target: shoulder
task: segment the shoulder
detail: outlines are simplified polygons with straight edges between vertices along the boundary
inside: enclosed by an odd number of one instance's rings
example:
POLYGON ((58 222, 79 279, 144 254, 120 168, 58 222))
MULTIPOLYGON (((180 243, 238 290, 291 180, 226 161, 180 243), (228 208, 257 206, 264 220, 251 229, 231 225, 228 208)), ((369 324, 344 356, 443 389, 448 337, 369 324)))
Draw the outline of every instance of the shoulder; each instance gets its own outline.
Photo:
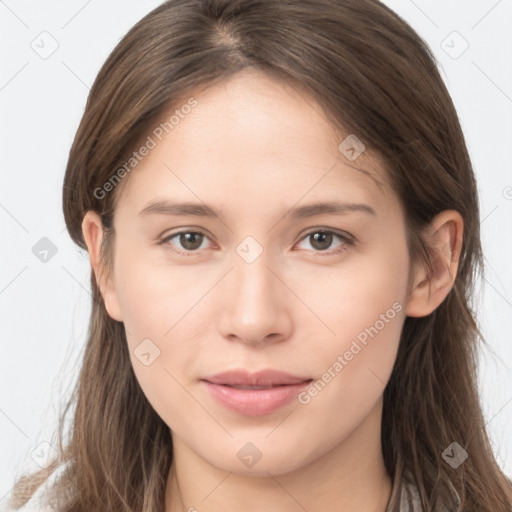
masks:
POLYGON ((44 494, 38 490, 27 503, 20 508, 8 508, 2 509, 2 512, 58 512, 53 508, 46 502, 44 494))
POLYGON ((29 500, 26 504, 19 508, 10 508, 8 505, 6 509, 1 509, 1 512, 59 512, 49 504, 47 493, 47 487, 43 484, 29 500))
MULTIPOLYGON (((421 505, 420 494, 418 489, 411 478, 406 477, 402 483, 399 512, 422 512, 423 510, 421 505)), ((449 491, 451 495, 450 498, 456 504, 455 508, 451 508, 440 500, 438 500, 437 507, 435 508, 435 512, 460 512, 460 497, 452 486, 449 491)))
POLYGON ((56 510, 48 505, 43 505, 37 500, 31 499, 22 507, 18 509, 8 509, 7 512, 21 512, 57 512, 56 510))
POLYGON ((399 512, 421 512, 421 504, 418 490, 415 484, 411 481, 404 477, 401 488, 400 505, 399 512))
POLYGON ((59 478, 68 466, 67 464, 64 464, 59 467, 49 476, 47 480, 40 485, 29 500, 29 501, 19 508, 12 508, 8 503, 7 508, 0 508, 0 512, 59 512, 50 504, 53 487, 59 478))

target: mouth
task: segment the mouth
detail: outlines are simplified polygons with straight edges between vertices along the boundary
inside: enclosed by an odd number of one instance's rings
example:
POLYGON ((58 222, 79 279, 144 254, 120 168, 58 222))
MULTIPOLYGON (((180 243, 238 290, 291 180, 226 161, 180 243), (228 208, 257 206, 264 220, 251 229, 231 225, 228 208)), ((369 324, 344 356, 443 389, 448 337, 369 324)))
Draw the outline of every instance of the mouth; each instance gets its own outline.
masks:
POLYGON ((289 385, 291 384, 281 384, 266 386, 249 386, 237 385, 221 384, 217 384, 220 385, 237 389, 253 390, 256 389, 258 390, 263 389, 270 389, 289 385))
POLYGON ((312 382, 313 378, 294 376, 289 373, 275 370, 266 370, 255 373, 250 373, 244 370, 233 370, 199 380, 206 386, 211 397, 226 408, 239 414, 250 416, 258 416, 270 414, 287 404, 304 388, 312 382))

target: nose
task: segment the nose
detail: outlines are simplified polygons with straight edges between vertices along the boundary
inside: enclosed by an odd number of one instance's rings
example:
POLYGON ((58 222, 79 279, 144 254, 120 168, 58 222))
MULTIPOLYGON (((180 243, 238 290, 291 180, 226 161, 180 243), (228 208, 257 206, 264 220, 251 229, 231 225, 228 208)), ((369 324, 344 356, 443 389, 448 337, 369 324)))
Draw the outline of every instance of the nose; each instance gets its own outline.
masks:
POLYGON ((236 255, 234 266, 227 281, 222 288, 219 306, 219 331, 225 339, 242 342, 248 344, 265 346, 269 344, 284 341, 290 337, 293 329, 291 310, 293 295, 278 276, 279 272, 269 260, 265 251, 253 262, 249 263, 236 255))

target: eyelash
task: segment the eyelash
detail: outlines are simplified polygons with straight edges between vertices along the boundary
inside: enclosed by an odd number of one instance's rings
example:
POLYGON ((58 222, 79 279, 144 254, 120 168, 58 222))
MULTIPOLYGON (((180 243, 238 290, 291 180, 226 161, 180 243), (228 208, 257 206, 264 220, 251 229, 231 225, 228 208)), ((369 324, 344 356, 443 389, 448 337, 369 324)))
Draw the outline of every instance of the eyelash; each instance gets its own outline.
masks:
MULTIPOLYGON (((348 249, 346 247, 354 245, 355 241, 351 236, 346 233, 336 231, 329 229, 317 228, 306 233, 298 242, 301 242, 310 236, 317 233, 328 234, 332 234, 338 237, 342 241, 342 245, 333 250, 325 250, 323 251, 317 250, 312 251, 320 256, 329 256, 343 252, 348 249)), ((199 230, 183 230, 171 234, 167 236, 158 243, 161 245, 166 245, 170 246, 169 241, 174 238, 182 234, 197 234, 209 239, 208 235, 199 230)), ((189 256, 196 256, 200 254, 200 250, 188 251, 179 251, 170 247, 171 251, 180 255, 189 256)))

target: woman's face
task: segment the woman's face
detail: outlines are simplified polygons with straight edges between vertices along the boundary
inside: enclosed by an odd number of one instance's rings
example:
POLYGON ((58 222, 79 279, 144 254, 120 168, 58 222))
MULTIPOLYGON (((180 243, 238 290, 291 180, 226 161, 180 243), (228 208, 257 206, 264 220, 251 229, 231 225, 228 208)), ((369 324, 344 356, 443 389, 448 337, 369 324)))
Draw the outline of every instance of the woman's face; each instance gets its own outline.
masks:
POLYGON ((336 135, 313 101, 283 84, 256 72, 245 72, 195 95, 196 105, 180 109, 172 124, 156 126, 129 177, 115 213, 114 269, 110 291, 104 298, 110 315, 125 324, 133 368, 147 399, 172 431, 174 443, 224 471, 280 474, 303 466, 334 450, 362 449, 370 434, 379 437, 382 395, 394 363, 405 314, 409 265, 403 212, 378 162, 351 137, 336 135), (261 379, 251 380, 254 373, 267 370, 287 373, 288 379, 279 374, 260 375, 261 379), (241 376, 214 376, 235 370, 249 373, 241 376), (328 203, 337 208, 315 206, 328 203))

